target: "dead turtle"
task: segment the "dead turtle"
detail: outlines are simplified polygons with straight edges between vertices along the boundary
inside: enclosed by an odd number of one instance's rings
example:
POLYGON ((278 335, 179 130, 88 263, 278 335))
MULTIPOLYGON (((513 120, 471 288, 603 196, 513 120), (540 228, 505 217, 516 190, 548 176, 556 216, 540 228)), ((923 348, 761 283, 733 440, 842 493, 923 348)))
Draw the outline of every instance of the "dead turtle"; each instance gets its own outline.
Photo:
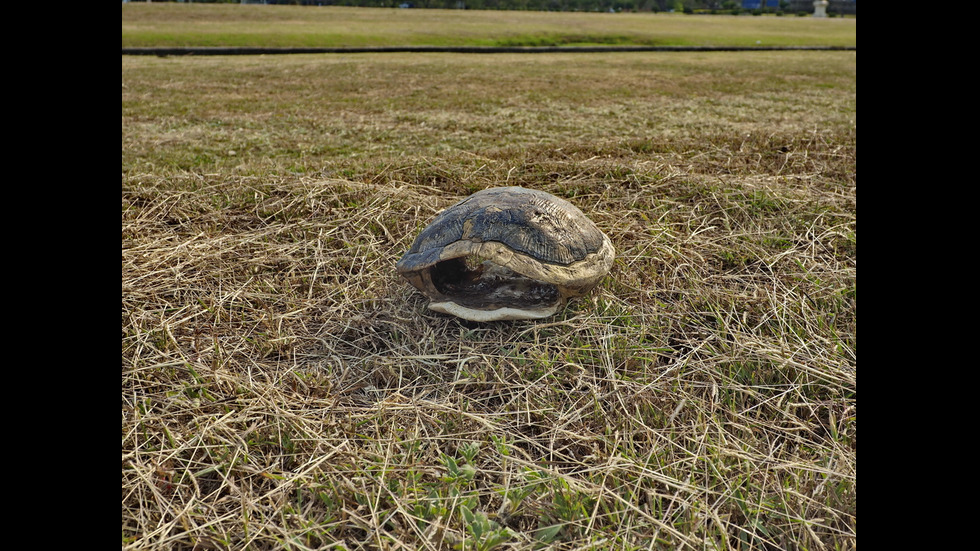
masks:
POLYGON ((584 295, 608 273, 615 256, 615 250, 609 238, 576 207, 567 201, 544 192, 520 187, 499 187, 482 190, 444 210, 418 235, 413 244, 396 265, 397 271, 431 300, 428 308, 473 321, 544 318, 555 314, 568 298, 584 295))

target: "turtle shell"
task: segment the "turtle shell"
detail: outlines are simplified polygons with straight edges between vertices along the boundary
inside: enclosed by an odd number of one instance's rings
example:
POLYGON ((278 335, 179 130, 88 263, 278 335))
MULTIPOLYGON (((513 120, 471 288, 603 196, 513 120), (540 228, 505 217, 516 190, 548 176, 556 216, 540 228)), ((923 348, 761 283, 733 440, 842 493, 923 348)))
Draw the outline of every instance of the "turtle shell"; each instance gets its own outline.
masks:
POLYGON ((593 288, 609 270, 615 257, 615 251, 608 237, 576 207, 567 201, 541 191, 517 187, 500 187, 480 191, 444 210, 419 234, 413 244, 396 265, 397 271, 430 299, 429 308, 475 321, 542 318, 552 315, 570 298, 583 295, 593 288))

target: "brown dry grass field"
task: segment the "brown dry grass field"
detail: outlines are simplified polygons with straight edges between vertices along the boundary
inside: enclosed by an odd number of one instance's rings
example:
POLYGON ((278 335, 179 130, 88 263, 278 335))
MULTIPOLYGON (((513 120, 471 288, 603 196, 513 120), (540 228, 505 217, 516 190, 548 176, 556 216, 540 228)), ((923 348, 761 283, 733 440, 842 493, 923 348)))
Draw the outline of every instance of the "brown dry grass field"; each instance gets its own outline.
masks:
POLYGON ((713 53, 505 54, 384 54, 202 57, 122 57, 122 549, 276 549, 835 550, 856 548, 856 52, 717 52, 713 53), (504 184, 540 189, 571 200, 610 236, 618 252, 612 271, 590 294, 545 321, 469 322, 427 310, 425 299, 396 275, 393 265, 435 213, 474 191, 504 184))

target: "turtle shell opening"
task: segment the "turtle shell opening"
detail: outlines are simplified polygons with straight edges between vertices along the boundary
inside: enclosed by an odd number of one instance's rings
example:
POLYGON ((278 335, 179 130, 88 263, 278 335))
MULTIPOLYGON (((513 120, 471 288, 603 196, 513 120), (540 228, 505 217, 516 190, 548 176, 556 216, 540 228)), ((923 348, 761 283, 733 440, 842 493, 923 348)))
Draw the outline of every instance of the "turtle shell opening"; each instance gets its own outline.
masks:
POLYGON ((561 292, 557 286, 525 276, 492 261, 473 255, 462 257, 452 258, 437 263, 431 267, 430 276, 435 289, 454 303, 467 308, 482 310, 505 308, 513 308, 522 310, 553 307, 561 301, 561 292))

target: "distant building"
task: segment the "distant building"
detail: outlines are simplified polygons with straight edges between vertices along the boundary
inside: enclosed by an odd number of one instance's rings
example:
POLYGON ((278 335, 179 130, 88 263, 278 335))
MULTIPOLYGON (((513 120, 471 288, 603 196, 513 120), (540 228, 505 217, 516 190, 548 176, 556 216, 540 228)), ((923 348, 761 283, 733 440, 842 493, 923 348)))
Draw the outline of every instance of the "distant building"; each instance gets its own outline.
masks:
POLYGON ((779 0, 742 0, 742 9, 757 9, 766 8, 779 9, 779 0))

